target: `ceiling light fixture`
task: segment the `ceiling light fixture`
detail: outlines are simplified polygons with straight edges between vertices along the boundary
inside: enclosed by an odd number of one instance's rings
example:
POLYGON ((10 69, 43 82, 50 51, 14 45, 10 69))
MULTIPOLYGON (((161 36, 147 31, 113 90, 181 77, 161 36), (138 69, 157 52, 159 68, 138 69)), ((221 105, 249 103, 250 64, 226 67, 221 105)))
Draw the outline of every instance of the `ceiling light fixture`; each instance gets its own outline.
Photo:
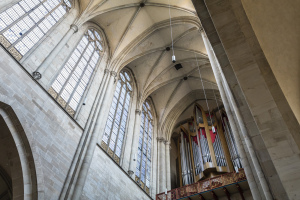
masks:
POLYGON ((176 70, 178 70, 182 68, 183 68, 181 64, 179 63, 174 66, 176 70))
POLYGON ((168 1, 169 3, 169 10, 170 24, 171 34, 172 48, 173 55, 172 56, 172 62, 175 63, 176 62, 176 58, 174 53, 173 42, 172 27, 171 13, 170 8, 170 0, 168 1))
POLYGON ((212 118, 211 115, 209 106, 206 93, 204 86, 202 77, 200 69, 198 62, 198 60, 194 49, 194 54, 195 56, 198 69, 200 78, 202 85, 203 90, 206 102, 206 103, 208 110, 209 115, 211 124, 212 125, 212 129, 213 133, 216 133, 216 130, 213 124, 212 118))

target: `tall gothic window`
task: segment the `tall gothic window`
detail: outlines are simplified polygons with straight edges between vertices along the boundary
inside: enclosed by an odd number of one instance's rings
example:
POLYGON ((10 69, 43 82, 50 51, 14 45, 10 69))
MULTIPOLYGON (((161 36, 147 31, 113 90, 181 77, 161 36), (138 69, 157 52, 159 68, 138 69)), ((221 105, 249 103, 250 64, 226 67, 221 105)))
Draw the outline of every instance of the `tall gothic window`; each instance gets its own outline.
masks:
POLYGON ((149 193, 150 184, 151 164, 151 152, 152 142, 153 122, 153 118, 151 112, 151 108, 148 102, 146 101, 143 105, 141 117, 141 123, 139 141, 137 159, 136 171, 136 175, 135 179, 146 192, 149 193))
POLYGON ((126 127, 129 107, 130 105, 132 89, 132 81, 133 81, 131 77, 127 71, 122 71, 119 76, 121 77, 118 81, 110 109, 108 118, 106 124, 105 130, 101 145, 104 150, 107 151, 110 156, 119 164, 120 162, 121 155, 126 127))
POLYGON ((4 47, 8 49, 11 54, 18 60, 20 60, 48 31, 71 9, 71 5, 69 0, 22 0, 17 3, 0 14, 0 42, 4 47))
POLYGON ((84 35, 79 43, 64 66, 49 90, 49 92, 58 102, 62 106, 63 106, 70 115, 73 116, 80 102, 92 75, 99 60, 102 52, 101 38, 99 33, 93 29, 89 29, 84 35))

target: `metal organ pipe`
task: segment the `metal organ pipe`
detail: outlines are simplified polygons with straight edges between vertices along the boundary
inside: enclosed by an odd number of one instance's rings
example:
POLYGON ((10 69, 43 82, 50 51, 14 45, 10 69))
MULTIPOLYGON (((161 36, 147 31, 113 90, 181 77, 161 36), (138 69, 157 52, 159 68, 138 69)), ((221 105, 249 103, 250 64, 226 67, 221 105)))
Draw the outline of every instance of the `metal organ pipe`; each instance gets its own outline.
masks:
POLYGON ((184 139, 185 146, 186 152, 187 162, 187 166, 188 172, 187 170, 188 174, 188 184, 191 184, 192 183, 191 168, 191 161, 190 152, 189 145, 188 145, 186 140, 184 139))
POLYGON ((217 146, 219 154, 218 157, 219 155, 219 159, 220 165, 218 166, 226 166, 226 162, 223 150, 220 139, 219 133, 217 132, 215 133, 217 133, 216 137, 215 142, 217 142, 217 146))
POLYGON ((200 166, 200 170, 201 172, 204 171, 203 160, 203 155, 202 157, 203 153, 201 151, 200 143, 199 134, 197 131, 197 138, 198 144, 199 154, 200 166))
POLYGON ((181 131, 181 142, 180 149, 181 159, 182 171, 182 175, 183 185, 186 185, 187 183, 187 178, 186 180, 187 176, 186 178, 187 174, 186 163, 186 159, 184 149, 183 134, 181 131))
POLYGON ((235 167, 239 168, 243 168, 242 167, 239 155, 237 151, 235 142, 233 137, 232 134, 231 130, 226 118, 223 120, 227 130, 226 132, 228 133, 225 135, 228 135, 229 139, 228 145, 232 146, 233 151, 232 160, 233 162, 234 160, 235 166, 235 167))
MULTIPOLYGON (((225 172, 223 168, 220 169, 212 169, 205 171, 204 164, 210 161, 210 164, 205 166, 211 169, 215 167, 211 165, 212 159, 211 154, 209 148, 209 144, 206 135, 211 134, 211 130, 208 134, 205 129, 197 126, 196 130, 196 136, 192 136, 196 129, 191 128, 190 123, 188 123, 190 134, 184 132, 184 127, 181 128, 179 145, 180 155, 182 182, 183 185, 188 185, 194 183, 195 179, 194 174, 197 178, 203 178, 203 176, 199 177, 197 176, 204 172, 204 177, 208 176, 210 172, 211 173, 215 170, 219 173, 225 172)), ((225 139, 234 168, 237 169, 242 167, 240 158, 236 148, 235 142, 227 118, 221 118, 224 130, 224 135, 225 139)), ((225 143, 221 143, 222 136, 219 129, 215 129, 214 132, 215 136, 212 144, 215 154, 216 161, 216 165, 220 167, 224 167, 228 165, 227 161, 223 147, 226 148, 225 143)))
POLYGON ((193 182, 193 176, 192 165, 190 153, 190 149, 188 144, 187 141, 183 135, 185 133, 181 132, 181 146, 180 150, 182 167, 182 173, 183 185, 192 184, 193 182))

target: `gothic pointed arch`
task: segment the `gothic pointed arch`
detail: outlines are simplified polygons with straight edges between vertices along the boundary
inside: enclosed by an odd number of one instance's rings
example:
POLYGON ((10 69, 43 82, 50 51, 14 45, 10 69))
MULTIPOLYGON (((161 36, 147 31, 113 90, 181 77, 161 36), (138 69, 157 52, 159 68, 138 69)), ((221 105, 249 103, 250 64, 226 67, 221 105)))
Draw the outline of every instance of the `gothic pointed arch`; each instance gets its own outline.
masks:
POLYGON ((67 61, 63 66, 60 72, 56 77, 48 91, 67 112, 72 116, 74 116, 79 107, 83 100, 83 97, 94 75, 105 52, 106 46, 104 37, 102 32, 97 28, 93 26, 89 26, 74 50, 67 61))
POLYGON ((138 146, 137 161, 135 175, 135 179, 141 187, 143 189, 148 193, 150 192, 151 174, 152 168, 151 170, 152 155, 153 151, 152 150, 152 144, 154 128, 154 113, 153 106, 149 98, 143 103, 142 107, 141 122, 140 126, 139 139, 138 146))
MULTIPOLYGON (((22 199, 43 199, 43 195, 38 195, 37 174, 35 164, 36 161, 33 156, 31 146, 28 139, 26 134, 17 116, 12 107, 0 101, 0 133, 1 137, 0 142, 1 146, 0 157, 0 166, 2 170, 1 175, 2 178, 5 177, 7 185, 11 187, 11 199, 19 198, 22 199)), ((41 184, 39 187, 39 191, 43 192, 43 187, 41 184)), ((39 174, 43 173, 39 170, 39 174)))
POLYGON ((20 61, 25 54, 26 54, 37 45, 39 41, 43 39, 64 16, 68 13, 72 6, 71 1, 67 0, 51 0, 53 1, 45 0, 35 0, 31 1, 25 0, 21 0, 9 8, 5 10, 0 13, 0 42, 16 60, 20 61))
POLYGON ((113 100, 111 104, 108 117, 106 123, 104 133, 101 144, 101 147, 119 164, 122 157, 122 153, 124 149, 124 139, 127 132, 128 120, 129 113, 132 102, 132 98, 135 87, 134 78, 130 70, 125 68, 119 73, 119 77, 114 94, 113 100))

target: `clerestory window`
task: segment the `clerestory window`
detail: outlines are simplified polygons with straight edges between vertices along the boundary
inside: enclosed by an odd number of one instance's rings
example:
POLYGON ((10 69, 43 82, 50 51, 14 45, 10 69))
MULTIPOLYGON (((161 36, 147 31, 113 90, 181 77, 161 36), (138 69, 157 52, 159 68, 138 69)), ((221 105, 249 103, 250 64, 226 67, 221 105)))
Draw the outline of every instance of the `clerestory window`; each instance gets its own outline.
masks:
POLYGON ((35 45, 42 39, 45 35, 71 8, 71 4, 69 0, 22 0, 15 4, 11 7, 0 13, 0 42, 18 61, 35 45))
POLYGON ((119 75, 120 79, 118 81, 110 109, 108 118, 106 123, 105 130, 102 140, 101 146, 119 165, 122 151, 124 138, 126 129, 129 109, 130 104, 131 100, 131 94, 133 90, 132 87, 132 82, 133 80, 129 72, 125 71, 121 71, 119 75))
POLYGON ((76 111, 93 73, 99 61, 103 51, 101 35, 97 31, 93 29, 89 29, 84 35, 73 52, 68 60, 63 67, 60 73, 55 80, 49 90, 49 92, 58 102, 61 106, 65 108, 68 113, 73 117, 76 111))
POLYGON ((153 122, 153 118, 150 105, 147 101, 143 104, 142 108, 141 119, 140 131, 138 149, 137 160, 136 171, 135 175, 136 175, 135 179, 144 190, 148 193, 150 192, 151 169, 151 152, 152 144, 153 122))

